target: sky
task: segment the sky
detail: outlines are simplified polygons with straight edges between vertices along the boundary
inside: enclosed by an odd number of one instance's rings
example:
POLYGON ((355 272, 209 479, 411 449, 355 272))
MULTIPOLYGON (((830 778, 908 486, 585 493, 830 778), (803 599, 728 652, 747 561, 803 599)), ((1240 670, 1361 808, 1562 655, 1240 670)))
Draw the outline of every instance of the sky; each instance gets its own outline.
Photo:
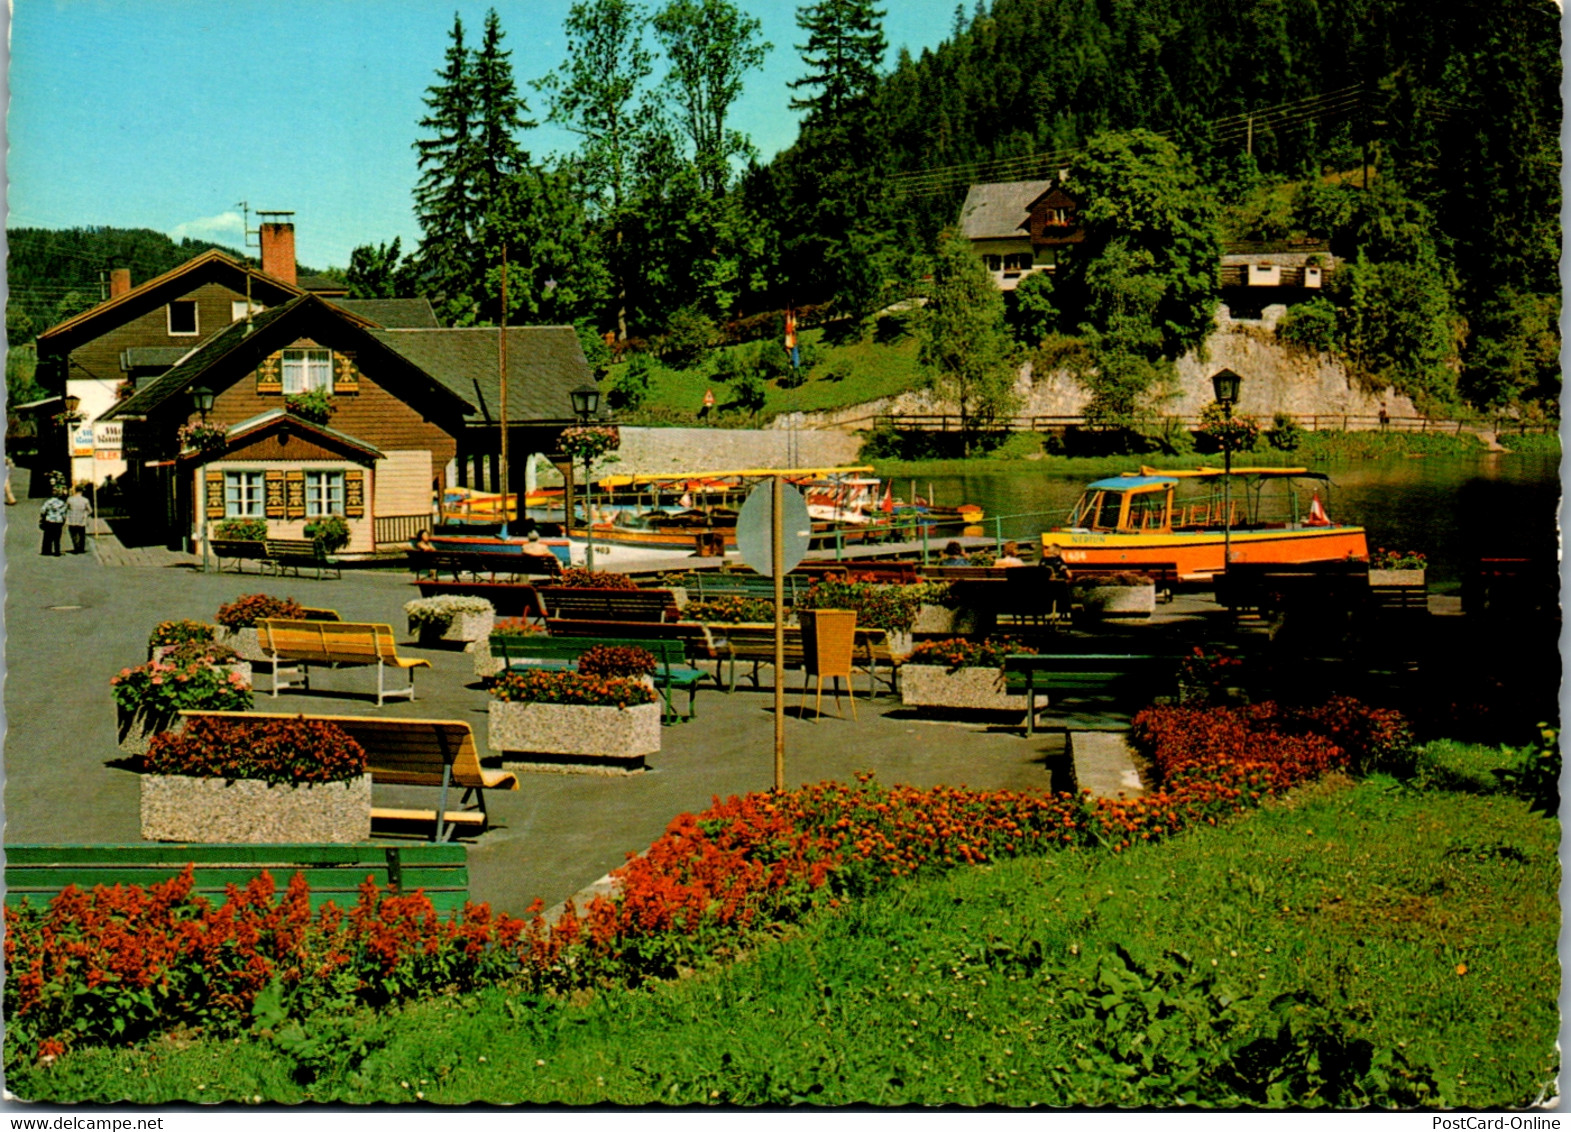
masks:
MULTIPOLYGON (((533 118, 544 119, 544 100, 524 84, 560 66, 566 45, 561 25, 571 0, 157 0, 13 0, 10 44, 7 227, 131 226, 241 246, 242 210, 293 210, 299 262, 315 269, 346 265, 353 247, 400 238, 406 252, 419 240, 410 196, 418 174, 414 149, 425 93, 442 64, 455 11, 463 18, 467 43, 477 45, 487 7, 495 7, 533 118)), ((794 2, 740 0, 773 45, 762 70, 751 72, 732 118, 767 158, 792 142, 797 127, 787 83, 803 74, 794 2)), ((889 67, 902 44, 916 54, 948 37, 956 0, 888 0, 885 24, 889 67)), ((523 135, 520 141, 536 157, 573 149, 573 135, 544 126, 523 135)))

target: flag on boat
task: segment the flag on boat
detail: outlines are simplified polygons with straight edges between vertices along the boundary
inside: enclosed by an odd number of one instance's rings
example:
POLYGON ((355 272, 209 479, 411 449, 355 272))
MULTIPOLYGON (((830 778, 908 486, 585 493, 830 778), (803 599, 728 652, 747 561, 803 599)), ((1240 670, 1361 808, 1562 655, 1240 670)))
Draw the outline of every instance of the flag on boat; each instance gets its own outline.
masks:
POLYGON ((1313 493, 1308 516, 1306 520, 1306 525, 1317 526, 1327 526, 1332 525, 1319 497, 1318 493, 1313 493))
POLYGON ((798 368, 800 363, 796 332, 796 325, 793 311, 789 307, 785 316, 785 333, 784 346, 790 357, 793 369, 798 368))
POLYGON ((892 481, 887 486, 881 505, 881 509, 884 514, 888 515, 894 513, 894 503, 892 493, 892 481))

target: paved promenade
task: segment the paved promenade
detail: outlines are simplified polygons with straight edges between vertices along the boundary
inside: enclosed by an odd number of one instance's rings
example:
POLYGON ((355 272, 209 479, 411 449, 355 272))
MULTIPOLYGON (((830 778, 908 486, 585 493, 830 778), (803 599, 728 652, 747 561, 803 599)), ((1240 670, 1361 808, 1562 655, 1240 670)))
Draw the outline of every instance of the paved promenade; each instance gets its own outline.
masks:
MULTIPOLYGON (((102 554, 40 558, 34 506, 6 508, 5 840, 10 843, 138 842, 138 777, 120 764, 108 680, 122 668, 145 661, 146 638, 157 621, 176 617, 212 621, 219 605, 247 593, 266 592, 336 609, 346 619, 392 623, 402 652, 431 659, 435 669, 417 673, 417 701, 374 705, 374 676, 369 670, 315 671, 312 694, 257 695, 256 710, 463 719, 485 748, 487 695, 473 679, 470 656, 405 644, 402 604, 415 594, 402 569, 350 570, 331 580, 204 574, 185 556, 156 551, 124 552, 106 542, 102 554)), ((705 807, 712 797, 768 788, 772 782, 772 697, 765 668, 765 687, 728 696, 708 686, 699 693, 697 721, 663 729, 663 750, 649 760, 653 770, 633 777, 525 774, 519 791, 489 795, 494 828, 469 844, 473 894, 515 914, 537 897, 552 905, 583 889, 650 843, 677 813, 705 807)), ((787 721, 787 781, 792 785, 874 771, 881 781, 1038 789, 1050 786, 1063 753, 1061 738, 910 719, 889 694, 858 702, 859 718, 787 721)), ((795 710, 798 673, 791 673, 789 708, 795 710)))

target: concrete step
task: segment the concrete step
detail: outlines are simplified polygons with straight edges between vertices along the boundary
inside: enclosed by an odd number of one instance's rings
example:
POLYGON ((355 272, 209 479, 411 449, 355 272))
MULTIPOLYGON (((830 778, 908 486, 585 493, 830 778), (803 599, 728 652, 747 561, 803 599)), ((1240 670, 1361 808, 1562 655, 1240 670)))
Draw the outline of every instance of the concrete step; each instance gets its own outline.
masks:
POLYGON ((1145 791, 1132 749, 1129 744, 1127 731, 1071 731, 1067 738, 1076 791, 1090 790, 1095 797, 1140 797, 1145 791))

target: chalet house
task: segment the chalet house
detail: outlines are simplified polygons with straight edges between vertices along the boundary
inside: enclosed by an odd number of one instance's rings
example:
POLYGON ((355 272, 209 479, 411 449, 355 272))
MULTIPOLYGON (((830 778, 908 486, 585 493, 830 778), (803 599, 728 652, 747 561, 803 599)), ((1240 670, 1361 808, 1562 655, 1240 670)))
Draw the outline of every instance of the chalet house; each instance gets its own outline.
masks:
POLYGON ((62 468, 67 460, 72 481, 100 481, 125 472, 118 426, 97 424, 123 394, 161 375, 216 332, 239 320, 313 292, 332 299, 335 305, 385 327, 437 327, 436 320, 427 300, 349 300, 338 283, 316 277, 297 280, 292 223, 261 224, 261 270, 214 249, 135 287, 127 268, 111 270, 109 298, 96 306, 43 332, 38 339, 38 382, 53 395, 32 408, 45 428, 55 424, 55 436, 41 439, 44 464, 62 468), (67 434, 58 428, 64 397, 76 397, 76 412, 67 434))
POLYGON ((1001 290, 1012 291, 1025 276, 1036 271, 1054 272, 1070 247, 1084 240, 1084 232, 1077 222, 1077 203, 1064 192, 1058 179, 971 185, 961 210, 961 229, 1001 290))
MULTIPOLYGON (((494 329, 386 328, 338 303, 307 293, 228 324, 173 366, 103 413, 102 421, 122 425, 131 497, 142 502, 145 522, 165 532, 170 545, 200 545, 211 524, 234 518, 263 519, 272 537, 300 537, 315 517, 339 513, 349 522, 351 555, 400 545, 433 521, 434 498, 451 483, 497 488, 496 453, 499 446, 499 332, 494 329), (313 390, 329 393, 336 408, 326 425, 307 420, 290 398, 313 390)), ((516 454, 554 451, 562 428, 574 422, 569 391, 594 378, 571 327, 517 328, 508 332, 510 444, 516 454)))
MULTIPOLYGON (((1071 247, 1085 239, 1077 220, 1077 205, 1056 180, 971 185, 961 211, 961 229, 1001 290, 1013 290, 1031 271, 1055 271, 1071 247)), ((1228 246, 1221 260, 1219 281, 1224 302, 1234 318, 1260 318, 1266 305, 1298 303, 1318 292, 1337 265, 1327 244, 1316 240, 1293 240, 1269 243, 1240 243, 1228 246)))

